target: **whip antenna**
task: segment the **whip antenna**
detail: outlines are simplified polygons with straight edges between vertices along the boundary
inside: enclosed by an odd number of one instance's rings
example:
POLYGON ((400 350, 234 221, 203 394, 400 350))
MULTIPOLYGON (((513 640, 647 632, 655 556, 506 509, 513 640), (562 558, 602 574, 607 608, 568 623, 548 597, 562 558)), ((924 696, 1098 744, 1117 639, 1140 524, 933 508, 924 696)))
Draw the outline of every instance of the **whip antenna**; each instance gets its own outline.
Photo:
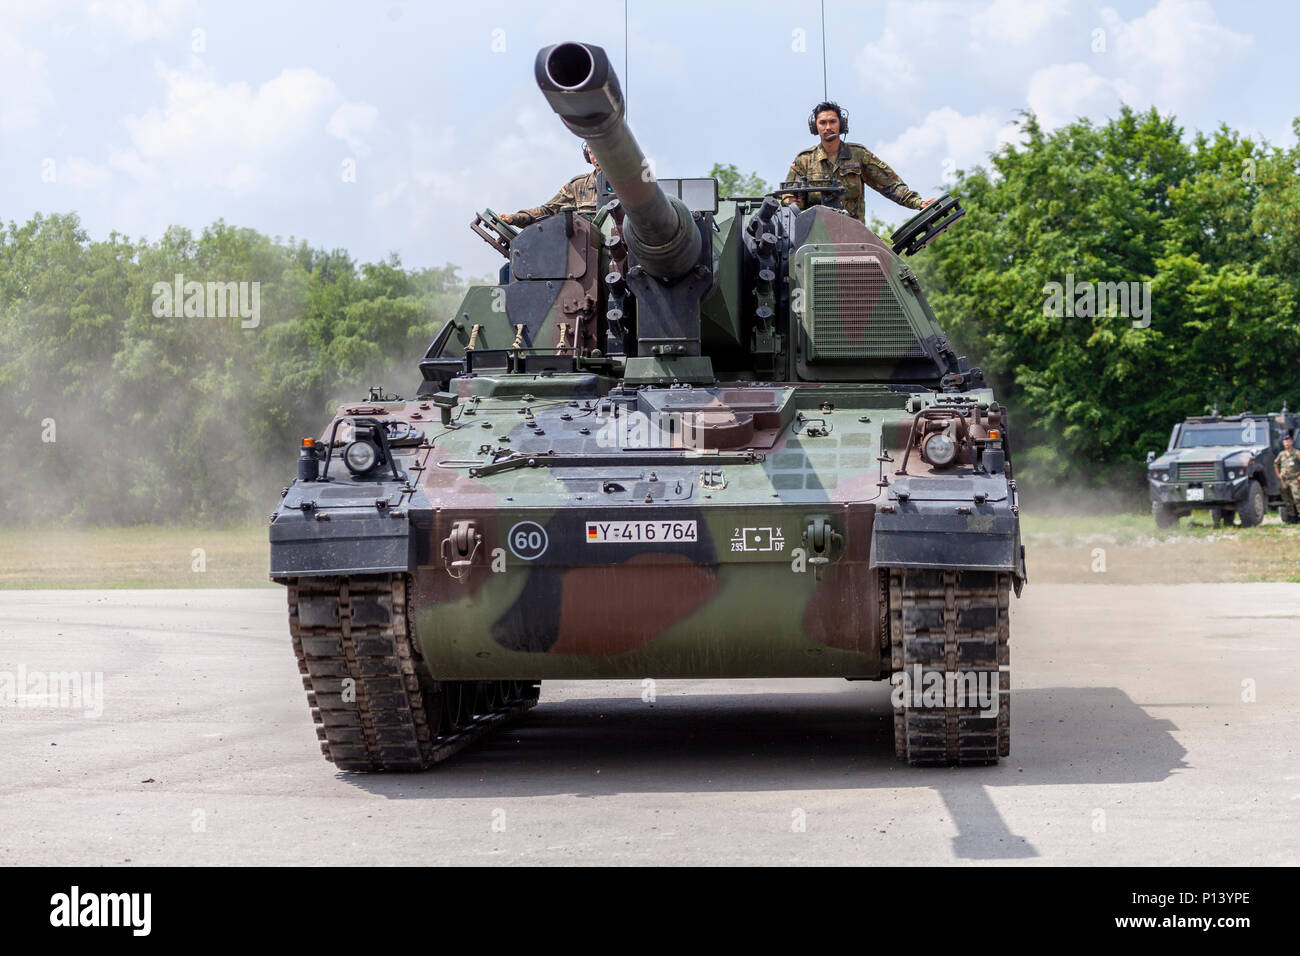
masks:
POLYGON ((825 0, 821 0, 821 30, 823 65, 823 86, 824 90, 823 97, 824 101, 828 99, 826 55, 825 28, 825 0))

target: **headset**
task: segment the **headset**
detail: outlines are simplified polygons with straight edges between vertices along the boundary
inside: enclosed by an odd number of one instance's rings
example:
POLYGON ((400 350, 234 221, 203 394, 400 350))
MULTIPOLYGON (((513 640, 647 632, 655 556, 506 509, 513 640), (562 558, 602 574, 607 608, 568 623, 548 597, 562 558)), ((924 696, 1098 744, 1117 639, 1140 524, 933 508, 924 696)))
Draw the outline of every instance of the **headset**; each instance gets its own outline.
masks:
POLYGON ((821 112, 834 111, 838 113, 840 124, 839 133, 841 137, 848 133, 848 112, 832 101, 827 101, 818 104, 809 114, 808 123, 809 132, 814 135, 818 135, 816 124, 817 115, 821 112))

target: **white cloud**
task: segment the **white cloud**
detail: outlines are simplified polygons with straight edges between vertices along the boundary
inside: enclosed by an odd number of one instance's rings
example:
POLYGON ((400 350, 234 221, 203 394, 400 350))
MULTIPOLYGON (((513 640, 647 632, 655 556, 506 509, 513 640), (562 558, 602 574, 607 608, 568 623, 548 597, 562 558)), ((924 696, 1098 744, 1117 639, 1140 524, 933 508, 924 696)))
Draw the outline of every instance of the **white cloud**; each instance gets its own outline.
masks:
POLYGON ((1114 82, 1099 75, 1087 64, 1077 63, 1060 64, 1038 70, 1029 80, 1026 95, 1026 102, 1044 128, 1050 130, 1066 124, 1081 116, 1099 118, 1116 113, 1123 98, 1114 82))
POLYGON ((139 42, 161 38, 171 33, 182 19, 188 17, 192 19, 197 14, 197 7, 193 0, 94 0, 87 9, 90 19, 106 22, 131 41, 139 42))
MULTIPOLYGON (((409 149, 404 157, 390 154, 370 164, 359 164, 358 181, 378 185, 368 209, 376 223, 383 223, 395 246, 424 245, 430 236, 445 231, 448 225, 471 222, 475 213, 487 206, 501 213, 535 206, 551 198, 562 184, 577 173, 590 168, 579 158, 577 140, 543 107, 521 107, 496 138, 482 143, 467 142, 465 132, 452 125, 430 129, 411 122, 402 132, 409 149), (395 221, 394 210, 402 211, 395 221)), ((455 245, 478 251, 467 228, 455 245)))
POLYGON ((28 40, 22 36, 18 25, 10 16, 10 11, 6 10, 4 21, 0 21, 0 134, 11 133, 34 127, 38 121, 40 111, 51 103, 51 97, 47 84, 46 57, 41 51, 33 48, 28 40))
POLYGON ((1068 45, 1070 38, 1061 36, 1061 23, 1070 14, 1069 0, 995 0, 991 3, 975 4, 938 0, 916 3, 892 0, 886 5, 879 37, 865 45, 854 61, 854 68, 865 91, 884 96, 912 96, 928 86, 951 82, 951 63, 958 61, 963 69, 999 82, 1028 73, 1052 56, 1052 50, 1068 45))
POLYGON ((159 65, 158 73, 165 85, 164 104, 123 120, 132 146, 111 152, 111 164, 139 178, 159 177, 173 187, 215 185, 240 195, 275 181, 295 182, 297 165, 307 161, 305 153, 318 144, 342 98, 332 81, 310 69, 289 68, 254 89, 244 82, 219 84, 199 65, 187 70, 175 70, 159 65))
POLYGON ((81 189, 90 189, 102 187, 111 180, 111 173, 102 166, 97 165, 82 157, 70 157, 57 167, 57 182, 81 189))
POLYGON ((125 173, 133 179, 143 182, 152 181, 157 175, 156 168, 142 159, 137 151, 133 149, 124 149, 110 146, 108 150, 108 164, 111 168, 125 173))
POLYGON ((995 110, 988 110, 975 114, 963 114, 949 106, 928 112, 920 124, 910 127, 892 141, 882 143, 874 150, 912 187, 923 193, 959 169, 971 170, 978 165, 988 165, 988 154, 1016 137, 1017 129, 1012 118, 995 110))
POLYGON ((345 141, 358 156, 365 157, 370 153, 369 139, 375 134, 379 124, 379 110, 372 105, 363 103, 343 103, 331 116, 326 125, 326 131, 331 135, 345 141))
POLYGON ((866 44, 855 60, 853 66, 863 89, 880 96, 896 96, 910 93, 920 88, 929 72, 913 65, 929 62, 932 56, 951 55, 950 45, 954 34, 964 33, 969 11, 963 4, 951 2, 904 3, 892 0, 885 8, 884 21, 879 38, 866 44))
POLYGON ((1002 52, 1007 45, 1020 47, 1039 42, 1045 33, 1057 27, 1059 21, 1069 14, 1068 0, 996 0, 991 4, 970 14, 970 43, 973 50, 1002 52))
POLYGON ((879 40, 867 44, 855 60, 854 67, 865 89, 878 91, 884 95, 892 95, 915 89, 919 84, 904 44, 893 30, 886 28, 879 40))
POLYGON ((950 107, 929 111, 924 120, 881 147, 891 165, 918 162, 924 167, 948 157, 961 169, 983 160, 987 152, 1014 138, 1014 127, 1000 117, 1023 105, 1034 111, 1044 128, 1053 129, 1083 116, 1098 120, 1115 115, 1124 101, 1140 109, 1152 105, 1168 113, 1195 107, 1226 69, 1252 47, 1253 38, 1222 26, 1208 0, 1159 0, 1142 15, 1127 21, 1109 7, 1098 13, 1108 42, 1106 52, 1090 56, 1094 16, 1064 0, 998 0, 977 6, 944 2, 905 4, 893 0, 886 7, 878 38, 866 45, 854 64, 864 89, 876 96, 909 99, 925 94, 947 96, 936 84, 949 81, 951 73, 926 66, 959 55, 968 74, 983 75, 989 84, 1006 90, 1000 106, 964 114, 950 107))
POLYGON ((1141 17, 1126 22, 1114 9, 1106 8, 1100 11, 1110 53, 1098 59, 1113 68, 1117 87, 1134 106, 1154 105, 1162 111, 1177 111, 1194 104, 1198 97, 1211 89, 1220 73, 1252 47, 1254 37, 1236 32, 1221 24, 1207 0, 1160 0, 1156 5, 1141 17))

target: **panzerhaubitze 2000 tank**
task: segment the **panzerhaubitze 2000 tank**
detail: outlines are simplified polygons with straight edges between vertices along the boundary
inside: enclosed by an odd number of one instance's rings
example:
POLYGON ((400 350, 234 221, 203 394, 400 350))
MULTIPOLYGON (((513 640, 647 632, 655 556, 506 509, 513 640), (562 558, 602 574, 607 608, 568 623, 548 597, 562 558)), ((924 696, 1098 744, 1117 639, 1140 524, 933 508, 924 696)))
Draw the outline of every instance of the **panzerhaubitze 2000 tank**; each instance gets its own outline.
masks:
POLYGON ((270 523, 271 577, 288 588, 290 632, 324 754, 346 771, 424 769, 536 703, 542 679, 815 677, 890 681, 897 755, 912 764, 993 763, 1009 749, 1008 607, 1025 578, 1007 415, 977 370, 953 352, 901 253, 915 252, 962 214, 949 196, 933 203, 892 236, 890 246, 833 205, 836 184, 790 184, 781 190, 819 191, 824 201, 801 212, 775 196, 719 199, 715 180, 655 180, 624 118, 623 97, 604 50, 572 41, 539 51, 535 77, 550 106, 599 160, 611 198, 591 220, 569 209, 516 231, 486 211, 474 227, 509 257, 499 285, 472 288, 421 360, 419 393, 404 401, 373 390, 369 399, 342 406, 320 435, 303 443, 297 474, 270 523))

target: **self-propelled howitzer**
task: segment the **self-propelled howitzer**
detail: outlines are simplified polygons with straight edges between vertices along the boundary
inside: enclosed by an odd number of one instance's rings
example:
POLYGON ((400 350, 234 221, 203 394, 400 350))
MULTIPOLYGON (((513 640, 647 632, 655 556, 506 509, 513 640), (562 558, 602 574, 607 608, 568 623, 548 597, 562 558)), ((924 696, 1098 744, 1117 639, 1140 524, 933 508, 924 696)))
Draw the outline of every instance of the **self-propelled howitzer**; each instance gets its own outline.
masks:
POLYGON ((714 179, 656 180, 627 125, 618 81, 599 47, 567 42, 538 53, 537 84, 566 126, 586 139, 614 195, 591 220, 569 209, 517 231, 485 212, 474 227, 509 257, 498 284, 471 289, 421 361, 419 392, 409 401, 382 395, 346 406, 299 457, 299 473, 271 521, 272 578, 289 586, 290 629, 326 756, 345 769, 420 769, 442 759, 488 728, 536 703, 540 679, 629 678, 823 677, 891 681, 897 753, 912 764, 992 763, 1009 750, 1008 597, 1025 579, 1007 414, 977 371, 953 352, 899 250, 917 251, 962 215, 948 196, 921 211, 886 244, 865 226, 826 204, 799 211, 773 196, 718 198, 714 179))

